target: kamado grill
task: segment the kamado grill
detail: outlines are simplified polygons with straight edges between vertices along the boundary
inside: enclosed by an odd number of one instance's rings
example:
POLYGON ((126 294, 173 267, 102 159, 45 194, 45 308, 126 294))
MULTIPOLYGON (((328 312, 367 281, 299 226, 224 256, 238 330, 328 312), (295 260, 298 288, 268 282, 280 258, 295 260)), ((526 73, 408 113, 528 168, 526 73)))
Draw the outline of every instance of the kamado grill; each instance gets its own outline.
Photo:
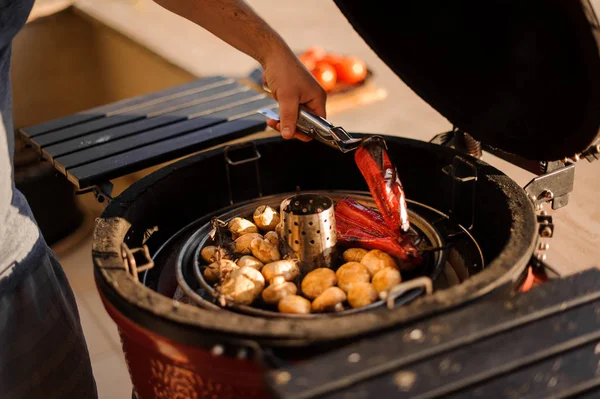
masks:
POLYGON ((339 1, 339 8, 374 51, 418 94, 451 121, 456 128, 426 142, 384 135, 387 151, 402 180, 412 229, 418 235, 424 263, 414 269, 401 271, 403 282, 368 306, 325 313, 283 314, 272 307, 233 303, 205 280, 201 251, 208 245, 219 245, 233 217, 250 218, 258 206, 270 205, 281 217, 284 228, 279 236, 299 258, 302 275, 318 266, 339 267, 341 247, 328 244, 336 239, 334 204, 347 197, 374 208, 373 198, 351 152, 366 135, 346 132, 304 113, 298 126, 316 139, 309 143, 270 138, 226 146, 227 141, 265 129, 264 115, 278 110, 270 97, 224 77, 208 77, 180 87, 102 107, 22 130, 25 139, 82 191, 91 191, 108 204, 95 228, 93 250, 96 282, 105 307, 117 325, 137 398, 266 397, 296 398, 439 397, 596 397, 600 392, 597 374, 599 329, 600 277, 596 269, 561 279, 544 262, 544 252, 553 233, 552 217, 542 210, 547 202, 555 209, 566 206, 573 182, 575 160, 599 158, 600 63, 597 22, 587 1, 555 2, 445 2, 403 5, 400 14, 359 1, 339 1), (217 149, 201 152, 164 167, 140 180, 114 199, 110 195, 110 179, 216 145, 217 149), (482 148, 539 175, 523 189, 497 169, 480 160, 482 148))

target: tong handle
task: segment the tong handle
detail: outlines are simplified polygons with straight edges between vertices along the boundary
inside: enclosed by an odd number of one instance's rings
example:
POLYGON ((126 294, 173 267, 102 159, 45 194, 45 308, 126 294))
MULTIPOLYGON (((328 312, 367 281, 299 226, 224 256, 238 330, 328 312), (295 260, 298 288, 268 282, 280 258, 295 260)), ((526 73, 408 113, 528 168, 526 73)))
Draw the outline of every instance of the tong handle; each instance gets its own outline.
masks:
MULTIPOLYGON (((301 105, 299 109, 298 119, 296 124, 297 130, 313 139, 345 153, 357 149, 361 141, 350 136, 343 128, 335 126, 325 119, 309 111, 306 107, 301 105)), ((279 120, 279 115, 272 109, 264 109, 257 111, 269 119, 279 120)))
POLYGON ((307 110, 304 106, 300 106, 297 122, 297 130, 306 135, 318 141, 337 149, 338 148, 333 137, 332 138, 331 132, 334 127, 332 124, 325 119, 307 110))

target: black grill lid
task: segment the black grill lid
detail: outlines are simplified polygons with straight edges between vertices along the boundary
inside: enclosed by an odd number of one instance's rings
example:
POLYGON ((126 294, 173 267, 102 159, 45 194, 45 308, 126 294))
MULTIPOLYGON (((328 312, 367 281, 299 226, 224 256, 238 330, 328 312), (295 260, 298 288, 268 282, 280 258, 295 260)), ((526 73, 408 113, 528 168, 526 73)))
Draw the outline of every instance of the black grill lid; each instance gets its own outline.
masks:
POLYGON ((389 2, 378 2, 359 0, 334 0, 355 29, 379 56, 408 86, 457 127, 486 144, 529 159, 540 160, 556 160, 582 152, 596 140, 600 126, 600 66, 598 24, 588 0, 476 0, 389 2))

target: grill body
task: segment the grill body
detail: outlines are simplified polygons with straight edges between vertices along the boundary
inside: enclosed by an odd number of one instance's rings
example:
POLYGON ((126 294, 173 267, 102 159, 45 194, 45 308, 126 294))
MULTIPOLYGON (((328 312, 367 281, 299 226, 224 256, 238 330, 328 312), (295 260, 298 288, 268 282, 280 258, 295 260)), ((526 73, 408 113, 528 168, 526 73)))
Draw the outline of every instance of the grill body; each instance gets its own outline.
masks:
POLYGON ((513 181, 491 166, 447 148, 407 139, 386 137, 390 156, 397 165, 408 198, 448 213, 452 210, 451 193, 458 188, 443 170, 458 156, 471 163, 477 171, 475 206, 472 210, 474 223, 472 233, 480 245, 487 267, 459 286, 438 292, 391 311, 384 307, 347 316, 306 320, 269 319, 225 311, 204 310, 175 301, 159 293, 174 290, 176 285, 174 270, 180 245, 193 234, 198 224, 227 211, 231 196, 241 203, 259 196, 254 184, 257 168, 264 196, 294 191, 299 185, 302 191, 321 190, 366 190, 366 185, 351 158, 318 144, 287 141, 277 138, 260 140, 254 143, 261 155, 258 168, 249 161, 227 171, 223 148, 199 154, 161 169, 134 184, 110 203, 96 225, 93 249, 96 283, 107 310, 119 328, 132 381, 139 398, 268 397, 269 393, 264 384, 264 372, 280 362, 295 363, 326 350, 347 344, 392 327, 409 325, 416 320, 448 310, 513 284, 522 274, 535 248, 537 237, 535 213, 523 190, 513 181), (120 253, 122 242, 133 248, 147 244, 152 254, 166 247, 154 268, 143 275, 146 285, 134 280, 124 268, 120 253), (306 152, 319 162, 306 163, 300 172, 292 166, 306 160, 306 152), (207 194, 205 186, 189 183, 204 180, 210 175, 212 192, 207 194), (317 171, 329 170, 326 176, 317 171), (148 239, 147 231, 155 231, 148 239))

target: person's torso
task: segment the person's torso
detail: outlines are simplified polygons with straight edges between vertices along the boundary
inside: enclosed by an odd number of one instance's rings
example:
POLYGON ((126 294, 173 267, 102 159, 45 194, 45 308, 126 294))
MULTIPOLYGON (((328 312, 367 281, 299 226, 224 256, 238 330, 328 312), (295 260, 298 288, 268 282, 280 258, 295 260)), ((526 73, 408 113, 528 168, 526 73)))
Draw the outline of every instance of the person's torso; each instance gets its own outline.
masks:
POLYGON ((12 164, 12 160, 14 144, 14 136, 12 118, 12 97, 10 81, 10 67, 11 45, 13 39, 25 23, 33 5, 34 0, 0 0, 0 278, 8 276, 11 270, 10 266, 21 261, 39 241, 39 230, 36 225, 30 209, 24 197, 14 187, 12 164))

